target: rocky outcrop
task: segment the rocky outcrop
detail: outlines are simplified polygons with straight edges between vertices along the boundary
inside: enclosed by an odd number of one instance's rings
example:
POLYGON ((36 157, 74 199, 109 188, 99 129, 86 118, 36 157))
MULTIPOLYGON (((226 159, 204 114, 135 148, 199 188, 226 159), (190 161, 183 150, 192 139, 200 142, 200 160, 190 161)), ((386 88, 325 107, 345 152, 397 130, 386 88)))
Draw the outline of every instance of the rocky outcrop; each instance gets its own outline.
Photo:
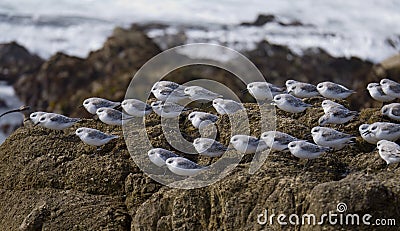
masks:
POLYGON ((54 55, 42 65, 37 73, 24 75, 15 85, 16 92, 24 102, 37 110, 44 110, 83 116, 84 111, 77 109, 76 105, 80 105, 85 98, 93 96, 100 96, 114 100, 122 100, 133 74, 148 60, 160 52, 160 50, 138 27, 134 26, 129 29, 116 28, 111 36, 100 50, 90 53, 88 57, 84 59, 73 57, 60 53, 54 55))
MULTIPOLYGON (((248 173, 250 156, 246 156, 236 168, 226 177, 216 183, 204 188, 190 190, 176 189, 159 184, 144 174, 133 161, 122 138, 110 142, 99 150, 84 144, 73 133, 78 126, 93 127, 112 134, 123 135, 120 127, 110 126, 91 120, 83 120, 80 124, 62 133, 28 125, 13 133, 0 148, 0 230, 33 230, 36 226, 46 230, 197 230, 337 230, 370 230, 371 226, 309 225, 279 226, 275 220, 274 224, 261 225, 257 223, 257 217, 267 209, 269 214, 314 214, 318 216, 330 212, 338 212, 336 207, 339 202, 347 204, 346 214, 371 214, 373 218, 392 218, 400 220, 400 187, 398 183, 400 171, 396 166, 387 167, 373 147, 358 137, 356 144, 339 151, 328 153, 306 165, 288 152, 271 152, 262 166, 253 176, 248 173)), ((316 98, 306 101, 317 105, 302 114, 293 116, 277 110, 277 129, 291 134, 302 139, 310 139, 309 135, 311 128, 317 124, 318 117, 324 112, 318 106, 321 100, 316 98)), ((159 117, 151 113, 146 119, 146 131, 153 146, 171 149, 166 141, 159 124, 159 117)), ((332 126, 351 134, 358 135, 358 126, 362 123, 370 123, 376 121, 388 121, 380 116, 379 109, 369 109, 361 111, 360 118, 344 126, 332 126)), ((252 135, 260 136, 258 108, 255 104, 246 104, 252 135)), ((220 141, 227 144, 230 133, 228 116, 220 116, 217 126, 220 141)), ((191 141, 200 135, 185 119, 189 110, 180 121, 180 128, 186 139, 191 141)), ((204 165, 211 160, 206 157, 198 157, 191 155, 184 155, 204 165)), ((398 226, 385 228, 389 230, 397 230, 398 226)), ((131 129, 132 134, 137 134, 139 130, 131 129)))
POLYGON ((0 79, 8 82, 13 83, 18 80, 18 77, 24 74, 34 73, 39 69, 40 65, 44 62, 41 58, 36 55, 32 54, 28 51, 22 46, 15 42, 10 42, 12 43, 0 44, 0 79))

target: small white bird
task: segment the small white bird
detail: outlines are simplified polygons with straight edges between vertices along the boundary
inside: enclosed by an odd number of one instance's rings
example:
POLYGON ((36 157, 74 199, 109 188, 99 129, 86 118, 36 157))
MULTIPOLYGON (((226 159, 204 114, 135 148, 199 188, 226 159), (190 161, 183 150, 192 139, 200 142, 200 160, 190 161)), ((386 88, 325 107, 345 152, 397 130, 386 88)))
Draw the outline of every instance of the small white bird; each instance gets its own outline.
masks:
POLYGON ((321 105, 323 109, 325 114, 329 112, 330 111, 335 111, 336 109, 349 110, 346 107, 338 103, 334 102, 330 100, 324 100, 321 105))
POLYGON ((312 105, 304 103, 301 99, 295 97, 289 94, 278 94, 280 95, 276 95, 273 100, 275 105, 280 109, 287 112, 294 113, 299 113, 305 111, 307 108, 312 106, 312 105))
POLYGON ((344 133, 338 131, 334 129, 325 127, 321 127, 317 126, 317 127, 312 128, 311 133, 314 141, 317 145, 325 147, 330 147, 334 149, 334 150, 338 150, 343 149, 346 145, 354 143, 355 137, 351 135, 344 133))
POLYGON ((208 167, 204 167, 197 164, 185 158, 181 157, 171 157, 166 160, 166 164, 169 170, 175 174, 183 176, 193 176, 198 174, 206 169, 208 169, 208 167))
POLYGON ((83 127, 76 129, 75 133, 84 143, 93 146, 101 146, 107 143, 113 139, 119 138, 119 136, 111 135, 107 134, 95 129, 83 127))
POLYGON ((158 115, 164 118, 173 118, 177 117, 182 113, 180 112, 185 111, 185 107, 171 102, 162 103, 161 101, 151 102, 151 106, 154 112, 158 115))
POLYGON ((143 117, 151 113, 152 111, 152 107, 149 105, 148 104, 136 99, 125 99, 121 104, 124 111, 128 114, 135 117, 143 117))
POLYGON ((262 100, 260 101, 268 100, 272 100, 275 95, 280 94, 284 92, 284 88, 278 87, 270 83, 266 82, 253 82, 248 84, 247 85, 247 91, 257 100, 262 100))
POLYGON ((218 157, 222 155, 227 151, 228 151, 228 148, 219 142, 215 140, 207 138, 197 138, 193 141, 193 145, 197 152, 201 155, 203 155, 211 157, 218 157))
POLYGON ((76 123, 80 121, 82 119, 76 118, 72 118, 62 115, 54 113, 46 113, 42 115, 41 115, 37 121, 35 125, 38 125, 49 129, 56 130, 63 130, 72 126, 76 123))
POLYGON ((400 103, 391 103, 393 104, 389 104, 382 107, 381 111, 382 115, 384 115, 390 118, 391 119, 398 121, 400 121, 400 103))
POLYGON ((358 112, 345 109, 332 109, 318 119, 318 123, 319 121, 319 125, 323 126, 327 124, 342 124, 346 123, 350 121, 356 116, 358 115, 358 112))
POLYGON ((316 86, 312 84, 301 82, 293 80, 287 80, 286 83, 287 91, 292 94, 296 97, 301 98, 309 98, 314 97, 319 95, 319 93, 316 86))
POLYGON ((285 133, 277 131, 268 131, 261 134, 261 140, 262 138, 271 149, 272 150, 282 151, 286 149, 288 149, 288 144, 293 141, 297 141, 298 140, 297 138, 285 133))
POLYGON ((47 113, 48 112, 37 111, 39 112, 35 112, 31 113, 29 117, 30 119, 33 123, 33 124, 37 124, 39 120, 39 118, 43 115, 47 113))
POLYGON ((400 83, 394 81, 389 79, 382 79, 380 82, 380 84, 384 93, 388 95, 396 98, 400 98, 400 83))
POLYGON ((389 102, 394 100, 396 98, 391 96, 390 96, 384 93, 380 84, 376 83, 370 83, 367 85, 367 89, 371 97, 376 100, 380 102, 389 102))
POLYGON ((377 143, 377 145, 378 151, 381 158, 386 161, 387 165, 400 162, 400 146, 397 144, 393 142, 385 140, 382 140, 377 143))
POLYGON ((159 81, 155 83, 154 82, 152 89, 155 88, 162 87, 160 88, 165 88, 176 89, 181 88, 179 89, 184 90, 185 87, 177 83, 170 81, 159 81))
POLYGON ((236 150, 240 152, 245 154, 249 154, 263 151, 267 149, 268 149, 268 147, 265 141, 252 136, 242 135, 233 135, 235 136, 231 137, 230 142, 236 150))
POLYGON ((161 148, 155 148, 148 151, 148 156, 151 162, 155 164, 156 166, 161 167, 165 166, 166 165, 166 161, 168 158, 175 157, 179 157, 179 155, 175 154, 175 153, 165 149, 161 148))
MULTIPOLYGON (((123 113, 120 111, 110 108, 101 108, 97 109, 96 113, 101 121, 106 124, 111 125, 117 125, 122 126, 123 123, 123 113)), ((128 118, 124 118, 125 119, 130 119, 128 118)))
POLYGON ((203 126, 214 123, 218 120, 218 116, 208 113, 196 111, 189 113, 188 119, 191 121, 192 125, 196 128, 198 128, 201 126, 203 126))
POLYGON ((369 130, 370 125, 368 124, 363 124, 359 126, 359 132, 362 138, 366 141, 371 144, 375 144, 379 141, 376 137, 372 136, 372 134, 368 132, 369 130))
POLYGON ((317 85, 317 89, 322 96, 326 98, 333 99, 344 99, 348 97, 355 92, 354 90, 350 90, 342 85, 331 82, 322 82, 317 85))
POLYGON ((222 95, 213 92, 209 90, 199 86, 188 86, 190 87, 186 87, 184 91, 185 95, 189 97, 191 100, 196 101, 203 100, 207 101, 211 101, 218 98, 222 98, 222 95))
POLYGON ((368 131, 364 133, 367 134, 365 135, 370 134, 378 140, 382 140, 395 141, 399 139, 400 137, 400 124, 391 123, 383 122, 377 122, 370 125, 368 131))
POLYGON ((180 88, 172 89, 171 88, 158 86, 158 87, 153 88, 151 92, 153 93, 153 94, 157 99, 158 100, 164 102, 175 103, 179 102, 188 98, 184 92, 184 89, 180 88))
POLYGON ((324 147, 313 144, 306 141, 293 141, 288 144, 289 152, 290 150, 291 154, 301 159, 313 159, 317 158, 322 154, 332 150, 332 149, 328 147, 324 147))
POLYGON ((233 114, 241 110, 243 110, 245 109, 242 104, 232 100, 227 99, 223 99, 217 98, 219 99, 214 99, 212 104, 215 109, 218 113, 222 115, 225 114, 233 114))
POLYGON ((114 102, 106 99, 94 97, 93 98, 89 98, 84 100, 83 102, 83 106, 88 112, 92 114, 96 114, 97 109, 104 107, 107 108, 114 108, 120 106, 120 103, 118 102, 114 102))

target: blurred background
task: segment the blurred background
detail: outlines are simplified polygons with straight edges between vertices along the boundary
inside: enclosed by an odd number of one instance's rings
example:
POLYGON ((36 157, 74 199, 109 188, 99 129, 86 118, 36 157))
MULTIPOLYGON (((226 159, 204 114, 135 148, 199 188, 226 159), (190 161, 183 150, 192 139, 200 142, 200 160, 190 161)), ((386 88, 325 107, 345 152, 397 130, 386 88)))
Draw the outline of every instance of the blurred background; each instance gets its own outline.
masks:
MULTIPOLYGON (((75 116, 87 116, 78 107, 84 98, 92 96, 105 97, 114 100, 121 100, 132 76, 146 61, 163 50, 178 45, 196 42, 216 43, 230 47, 243 53, 261 70, 267 81, 282 85, 287 78, 316 83, 327 80, 335 81, 357 90, 360 94, 350 102, 353 109, 375 106, 369 99, 365 89, 366 84, 384 77, 400 80, 399 72, 400 32, 400 2, 396 0, 346 0, 328 1, 306 0, 300 1, 280 0, 258 1, 223 0, 219 1, 169 0, 145 1, 141 0, 1 0, 0 8, 0 113, 24 104, 30 105, 33 110, 53 111, 75 116)), ((211 78, 238 90, 245 86, 229 74, 216 68, 195 67, 174 71, 167 78, 182 83, 195 78, 211 78)), ((22 116, 13 114, 0 119, 0 143, 17 127, 21 125, 22 116)), ((243 96, 243 100, 252 100, 247 96, 243 96)))

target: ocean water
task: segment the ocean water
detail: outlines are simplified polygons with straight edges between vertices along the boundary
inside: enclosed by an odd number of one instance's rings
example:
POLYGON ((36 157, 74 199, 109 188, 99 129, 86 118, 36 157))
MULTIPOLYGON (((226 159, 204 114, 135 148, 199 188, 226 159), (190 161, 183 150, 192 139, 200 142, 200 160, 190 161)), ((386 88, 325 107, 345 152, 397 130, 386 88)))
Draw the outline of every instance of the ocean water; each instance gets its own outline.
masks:
MULTIPOLYGON (((223 44, 239 50, 254 48, 255 44, 264 38, 273 43, 287 45, 294 51, 301 54, 302 50, 312 47, 321 47, 334 56, 355 56, 377 62, 400 52, 400 0, 338 0, 334 1, 320 0, 269 0, 265 1, 251 0, 242 1, 238 0, 205 1, 185 0, 155 0, 150 2, 141 0, 3 0, 0 3, 0 42, 18 41, 32 51, 46 58, 59 51, 85 58, 89 51, 100 48, 115 26, 128 26, 132 23, 162 22, 174 25, 190 25, 195 27, 186 31, 188 42, 211 42, 223 44), (285 27, 275 23, 269 23, 262 27, 247 27, 237 26, 242 22, 255 20, 259 13, 275 15, 282 22, 299 21, 309 26, 285 27)), ((155 30, 148 32, 152 38, 164 33, 177 33, 178 30, 171 29, 166 31, 155 30)))
MULTIPOLYGON (((19 127, 23 122, 23 114, 19 113, 11 113, 9 114, 4 116, 0 118, 0 144, 3 143, 7 136, 11 134, 15 128, 19 127)), ((0 100, 6 104, 6 107, 0 107, 0 114, 1 114, 11 109, 15 109, 21 106, 22 106, 22 102, 15 96, 15 93, 13 87, 8 85, 4 82, 0 82, 0 100)))

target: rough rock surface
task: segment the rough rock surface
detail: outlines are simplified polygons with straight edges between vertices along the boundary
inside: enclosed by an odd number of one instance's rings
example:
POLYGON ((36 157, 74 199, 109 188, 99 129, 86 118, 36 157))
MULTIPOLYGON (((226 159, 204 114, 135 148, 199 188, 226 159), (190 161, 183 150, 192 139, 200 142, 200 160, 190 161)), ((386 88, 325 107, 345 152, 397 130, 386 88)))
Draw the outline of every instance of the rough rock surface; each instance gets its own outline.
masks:
MULTIPOLYGON (((249 158, 245 158, 227 177, 216 183, 204 188, 190 190, 176 189, 161 185, 148 177, 138 168, 130 157, 123 139, 114 140, 97 150, 82 143, 73 133, 78 126, 93 127, 109 133, 122 135, 121 127, 105 125, 93 120, 85 120, 62 133, 28 125, 17 130, 0 148, 0 230, 33 230, 40 227, 44 230, 245 230, 339 230, 371 230, 366 226, 279 226, 276 222, 272 225, 263 226, 256 223, 258 215, 268 209, 269 213, 301 214, 312 213, 319 215, 330 212, 336 212, 336 205, 340 202, 347 203, 347 213, 371 214, 375 218, 394 218, 400 221, 400 184, 398 184, 400 169, 395 166, 387 167, 373 147, 359 138, 356 144, 339 151, 326 154, 304 167, 305 162, 299 160, 286 152, 271 152, 260 170, 253 175, 248 174, 249 158)), ((307 102, 317 105, 301 114, 292 116, 277 109, 277 129, 291 134, 303 139, 310 139, 309 135, 311 128, 317 124, 318 117, 323 113, 321 108, 316 107, 322 100, 315 97, 307 102)), ((378 109, 369 109, 361 112, 360 118, 344 126, 332 126, 338 129, 358 136, 358 126, 362 123, 388 120, 380 116, 378 109)), ((159 124, 159 117, 151 113, 146 119, 147 132, 154 147, 172 148, 166 143, 159 124)), ((250 120, 251 134, 259 136, 262 131, 258 128, 258 110, 256 104, 245 104, 250 120)), ((230 119, 226 116, 221 116, 217 124, 220 142, 226 143, 230 132, 227 125, 230 119)), ((199 135, 185 118, 188 112, 180 120, 181 129, 185 134, 189 142, 199 135)), ((205 157, 188 157, 204 164, 210 160, 205 157)), ((398 227, 384 227, 388 230, 398 230, 398 227)))

